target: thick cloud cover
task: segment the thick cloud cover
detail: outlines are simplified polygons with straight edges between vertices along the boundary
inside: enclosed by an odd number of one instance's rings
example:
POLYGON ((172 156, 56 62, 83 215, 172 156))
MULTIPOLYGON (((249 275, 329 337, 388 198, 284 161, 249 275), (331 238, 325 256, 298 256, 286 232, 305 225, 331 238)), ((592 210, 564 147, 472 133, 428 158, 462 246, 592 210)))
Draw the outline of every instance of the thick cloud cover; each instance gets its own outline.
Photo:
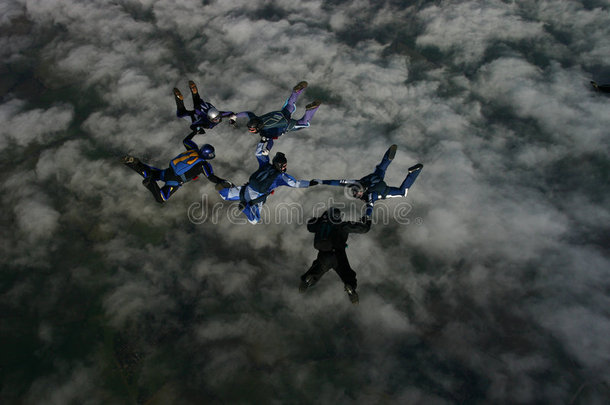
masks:
MULTIPOLYGON (((0 99, 2 171, 0 329, 2 356, 0 396, 5 403, 59 404, 154 403, 550 403, 603 404, 610 396, 609 157, 610 99, 592 91, 588 80, 610 81, 610 4, 606 1, 381 1, 168 1, 7 0, 0 5, 0 99), (298 294, 299 278, 316 255, 303 221, 331 202, 350 203, 339 189, 321 186, 308 190, 279 189, 268 201, 265 225, 234 224, 230 203, 223 202, 206 179, 185 185, 168 203, 160 207, 140 184, 141 178, 118 162, 128 152, 162 168, 179 151, 189 123, 176 118, 171 90, 175 85, 188 94, 187 80, 196 80, 204 97, 221 109, 262 113, 280 108, 296 81, 310 81, 298 104, 297 117, 311 99, 324 101, 308 129, 281 137, 273 148, 289 156, 289 172, 298 178, 358 178, 370 172, 392 142, 400 146, 385 180, 397 185, 410 165, 421 161, 426 167, 405 200, 392 199, 377 206, 378 219, 369 234, 351 236, 347 253, 359 279, 360 306, 351 305, 336 274, 329 273, 305 295, 298 294), (300 218, 286 219, 287 206, 300 211, 300 218)), ((237 183, 244 182, 257 165, 253 156, 256 138, 225 123, 195 140, 216 146, 215 172, 237 183)))

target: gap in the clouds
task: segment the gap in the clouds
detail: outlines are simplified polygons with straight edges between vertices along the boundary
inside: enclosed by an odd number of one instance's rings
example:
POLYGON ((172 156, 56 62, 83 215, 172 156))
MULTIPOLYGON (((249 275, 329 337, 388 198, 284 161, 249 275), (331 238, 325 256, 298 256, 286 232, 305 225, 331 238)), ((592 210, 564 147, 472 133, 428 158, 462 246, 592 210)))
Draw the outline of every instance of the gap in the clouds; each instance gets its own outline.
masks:
POLYGON ((274 22, 280 21, 288 18, 292 13, 280 7, 275 6, 271 3, 266 3, 261 7, 260 7, 250 14, 249 13, 248 18, 254 21, 264 20, 274 22))
MULTIPOLYGON (((65 372, 72 364, 79 363, 91 358, 99 348, 99 338, 103 323, 101 304, 99 298, 104 285, 86 282, 81 276, 78 269, 81 264, 77 259, 67 266, 57 261, 52 268, 44 269, 38 267, 30 269, 24 268, 14 271, 24 276, 14 282, 29 286, 25 289, 17 285, 13 286, 21 291, 19 301, 10 303, 11 330, 2 331, 2 356, 4 363, 0 377, 4 382, 8 380, 2 376, 4 370, 22 377, 10 384, 10 389, 3 390, 3 399, 22 398, 31 386, 21 381, 33 381, 58 372, 65 372)), ((70 256, 64 256, 64 260, 70 256)))
POLYGON ((605 10, 606 14, 609 10, 608 2, 605 0, 580 0, 580 4, 582 5, 585 10, 591 10, 589 11, 596 10, 596 9, 600 12, 604 12, 605 10))
POLYGON ((154 7, 150 7, 146 8, 141 2, 133 1, 134 2, 127 1, 120 4, 115 5, 116 7, 120 7, 122 10, 136 21, 140 21, 154 23, 156 22, 156 19, 154 11, 154 7))

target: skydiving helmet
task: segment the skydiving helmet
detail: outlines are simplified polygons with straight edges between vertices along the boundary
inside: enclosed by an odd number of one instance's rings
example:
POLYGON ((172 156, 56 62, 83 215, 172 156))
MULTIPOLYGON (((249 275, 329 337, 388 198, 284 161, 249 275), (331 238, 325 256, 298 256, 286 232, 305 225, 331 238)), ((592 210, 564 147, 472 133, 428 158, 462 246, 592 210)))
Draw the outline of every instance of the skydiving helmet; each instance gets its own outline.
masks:
POLYGON ((215 156, 215 150, 213 146, 209 144, 204 144, 200 149, 200 153, 201 157, 207 160, 213 159, 215 156))
POLYGON ((366 187, 359 183, 355 183, 357 184, 353 184, 348 187, 349 190, 348 195, 354 198, 358 199, 362 198, 362 197, 366 191, 366 187))
POLYGON ((220 111, 215 108, 216 107, 211 107, 207 112, 207 116, 210 121, 215 122, 219 122, 221 118, 220 115, 220 111))
POLYGON ((326 213, 329 220, 333 223, 338 223, 342 221, 342 213, 340 209, 336 207, 330 207, 327 211, 326 213))
POLYGON ((250 119, 247 124, 248 131, 253 133, 257 133, 262 130, 264 125, 261 119, 257 117, 250 119))
POLYGON ((287 160, 285 156, 282 152, 277 152, 272 161, 272 165, 276 168, 275 169, 281 172, 285 172, 287 168, 287 160))

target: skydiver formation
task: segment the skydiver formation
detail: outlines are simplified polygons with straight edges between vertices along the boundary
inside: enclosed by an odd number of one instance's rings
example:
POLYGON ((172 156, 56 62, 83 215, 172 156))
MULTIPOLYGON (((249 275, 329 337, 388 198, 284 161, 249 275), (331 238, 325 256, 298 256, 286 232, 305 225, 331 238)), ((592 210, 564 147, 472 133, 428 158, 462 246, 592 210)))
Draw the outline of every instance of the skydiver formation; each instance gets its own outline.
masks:
POLYGON ((365 233, 370 230, 374 204, 376 200, 394 197, 405 197, 423 168, 421 162, 408 169, 408 173, 399 187, 388 186, 384 180, 386 170, 396 154, 397 145, 391 145, 373 172, 357 180, 298 180, 286 173, 288 161, 283 152, 277 152, 272 160, 268 157, 276 139, 289 132, 297 131, 308 127, 321 102, 317 99, 307 105, 304 115, 298 121, 292 118, 298 98, 308 85, 305 80, 297 83, 281 109, 258 116, 250 111, 235 112, 219 110, 210 103, 202 99, 195 82, 188 81, 194 109, 186 110, 184 98, 178 87, 173 89, 177 117, 189 117, 191 133, 184 138, 183 143, 186 150, 170 161, 168 169, 159 169, 141 162, 138 158, 130 155, 122 157, 122 163, 134 170, 144 178, 142 182, 157 202, 164 203, 184 184, 203 174, 212 182, 223 200, 239 201, 239 207, 251 224, 261 223, 261 208, 270 194, 278 187, 307 188, 320 184, 347 187, 354 198, 363 200, 366 204, 366 213, 359 222, 343 221, 341 211, 333 206, 319 217, 309 219, 307 229, 314 234, 314 247, 319 253, 309 270, 301 276, 299 291, 304 292, 313 285, 330 269, 334 269, 344 283, 344 288, 351 302, 356 305, 359 300, 356 290, 356 274, 349 264, 345 250, 349 233, 365 233), (215 174, 209 161, 215 157, 214 147, 207 143, 200 147, 193 141, 193 137, 213 128, 222 122, 223 118, 228 118, 230 124, 235 127, 238 118, 248 118, 247 127, 249 132, 260 136, 255 152, 259 167, 249 178, 248 182, 239 187, 215 174), (159 188, 158 181, 165 183, 159 188))

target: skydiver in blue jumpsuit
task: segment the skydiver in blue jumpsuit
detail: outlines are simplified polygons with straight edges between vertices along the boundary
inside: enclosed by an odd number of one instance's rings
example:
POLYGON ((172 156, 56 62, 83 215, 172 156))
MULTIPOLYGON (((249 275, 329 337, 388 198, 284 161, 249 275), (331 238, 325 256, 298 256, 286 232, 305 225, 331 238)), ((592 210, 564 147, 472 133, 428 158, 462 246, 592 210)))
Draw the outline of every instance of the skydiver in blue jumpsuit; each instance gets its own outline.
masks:
POLYGON ((215 175, 211 165, 208 161, 215 157, 215 151, 213 146, 209 144, 205 144, 200 148, 192 139, 196 132, 194 131, 182 140, 187 151, 180 154, 170 161, 169 167, 163 170, 144 164, 137 158, 129 155, 122 158, 123 163, 137 172, 144 177, 142 184, 150 191, 157 202, 163 203, 167 200, 185 183, 195 179, 202 173, 211 181, 215 183, 228 185, 229 183, 215 175), (162 181, 165 183, 163 187, 159 188, 157 181, 162 181))
POLYGON ((348 221, 342 221, 342 213, 338 208, 332 207, 320 217, 308 219, 307 227, 308 231, 314 233, 314 246, 318 251, 317 257, 308 271, 301 276, 299 291, 303 293, 312 286, 328 271, 333 268, 343 282, 345 290, 353 304, 357 304, 359 300, 356 290, 357 285, 356 274, 350 266, 345 250, 348 237, 350 233, 365 233, 369 231, 371 226, 371 219, 364 216, 360 222, 348 221))
POLYGON ((258 116, 249 111, 238 112, 232 119, 244 117, 250 118, 247 124, 249 132, 259 134, 262 140, 268 142, 268 149, 272 149, 273 141, 287 132, 294 131, 309 127, 310 121, 321 104, 321 101, 316 100, 306 106, 306 110, 303 116, 298 120, 292 119, 291 116, 296 109, 296 102, 299 96, 308 85, 307 81, 302 81, 295 85, 291 94, 286 101, 282 109, 278 111, 274 111, 258 116))
POLYGON ((374 172, 358 180, 314 180, 323 184, 337 186, 349 187, 353 197, 365 201, 367 205, 366 215, 369 219, 372 216, 374 203, 379 199, 384 199, 394 197, 406 197, 408 190, 412 185, 420 173, 423 165, 419 163, 409 168, 407 176, 403 181, 400 187, 396 187, 388 186, 384 180, 385 173, 389 165, 393 159, 397 149, 397 145, 392 145, 386 152, 382 160, 376 167, 374 172))
POLYGON ((200 134, 204 134, 206 129, 212 129, 222 121, 222 118, 233 116, 232 123, 234 123, 234 113, 230 111, 218 111, 212 104, 201 99, 197 86, 192 80, 188 82, 192 97, 193 103, 193 110, 186 110, 184 103, 184 99, 179 89, 175 88, 173 90, 175 100, 177 108, 177 117, 190 117, 192 123, 190 129, 200 134))
POLYGON ((259 167, 249 178, 249 182, 242 186, 229 186, 218 191, 223 200, 240 201, 240 208, 244 213, 251 224, 256 224, 261 221, 260 210, 267 198, 273 191, 276 187, 285 186, 296 188, 305 188, 319 184, 315 181, 303 180, 298 180, 286 173, 287 164, 287 160, 284 154, 280 152, 277 153, 271 162, 268 155, 269 151, 265 146, 265 142, 259 142, 256 149, 255 155, 258 161, 259 167))

